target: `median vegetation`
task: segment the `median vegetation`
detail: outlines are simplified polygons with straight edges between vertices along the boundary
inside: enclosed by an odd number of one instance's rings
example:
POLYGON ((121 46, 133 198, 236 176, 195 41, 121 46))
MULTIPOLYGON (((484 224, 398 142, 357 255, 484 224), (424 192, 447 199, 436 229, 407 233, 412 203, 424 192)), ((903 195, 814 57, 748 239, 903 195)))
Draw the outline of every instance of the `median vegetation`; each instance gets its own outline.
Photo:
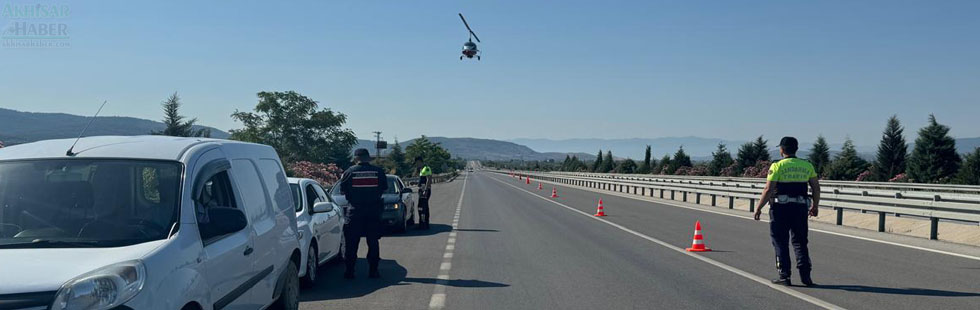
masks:
MULTIPOLYGON (((857 181, 936 183, 980 185, 980 147, 966 154, 957 154, 955 141, 949 134, 949 127, 938 123, 934 116, 930 114, 928 124, 920 129, 911 150, 904 137, 904 129, 897 117, 893 116, 888 120, 873 161, 860 157, 852 140, 846 138, 841 148, 833 153, 824 136, 819 136, 811 147, 799 155, 812 163, 822 179, 857 181)), ((595 161, 585 161, 575 156, 566 156, 565 161, 496 161, 485 162, 484 165, 504 169, 522 169, 526 170, 671 175, 739 177, 765 178, 773 160, 778 160, 778 150, 771 148, 763 135, 741 145, 733 155, 725 144, 719 144, 708 161, 693 161, 681 146, 673 155, 666 155, 659 160, 652 158, 652 149, 647 145, 643 162, 637 163, 630 158, 617 160, 609 150, 598 152, 595 161)))

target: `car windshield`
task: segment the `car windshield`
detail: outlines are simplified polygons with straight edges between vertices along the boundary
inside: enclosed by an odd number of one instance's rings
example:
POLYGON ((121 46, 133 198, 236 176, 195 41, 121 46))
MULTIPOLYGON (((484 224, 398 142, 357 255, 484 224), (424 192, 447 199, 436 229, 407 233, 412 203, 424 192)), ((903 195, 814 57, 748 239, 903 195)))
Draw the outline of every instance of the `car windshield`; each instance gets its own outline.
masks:
POLYGON ((182 168, 180 163, 159 161, 58 159, 45 160, 0 162, 0 248, 59 247, 99 247, 128 245, 167 238, 176 224, 182 168))

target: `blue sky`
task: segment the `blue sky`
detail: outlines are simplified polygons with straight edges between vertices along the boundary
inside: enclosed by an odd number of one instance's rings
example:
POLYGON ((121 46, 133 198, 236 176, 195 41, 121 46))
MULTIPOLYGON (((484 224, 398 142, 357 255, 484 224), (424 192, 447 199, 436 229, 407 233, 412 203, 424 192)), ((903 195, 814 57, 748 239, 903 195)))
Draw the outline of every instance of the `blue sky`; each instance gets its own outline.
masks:
MULTIPOLYGON (((912 136, 932 112, 959 137, 980 137, 980 17, 980 1, 488 1, 240 1, 219 3, 215 1, 69 1, 71 16, 55 22, 69 24, 71 47, 63 49, 0 49, 0 107, 31 111, 91 114, 102 100, 110 100, 104 114, 160 119, 159 103, 176 90, 186 103, 182 113, 224 130, 238 127, 228 115, 255 107, 257 91, 295 90, 349 116, 349 125, 362 139, 381 129, 389 140, 421 135, 492 138, 607 138, 697 136, 744 140, 763 134, 770 137, 795 135, 809 142, 819 133, 834 141, 850 136, 860 144, 875 144, 888 116, 898 114, 912 136), (462 12, 482 40, 483 61, 458 61, 459 50, 468 35, 455 13, 462 12)), ((0 5, 34 3, 38 1, 0 1, 0 5)), ((0 17, 0 27, 12 20, 0 17)))

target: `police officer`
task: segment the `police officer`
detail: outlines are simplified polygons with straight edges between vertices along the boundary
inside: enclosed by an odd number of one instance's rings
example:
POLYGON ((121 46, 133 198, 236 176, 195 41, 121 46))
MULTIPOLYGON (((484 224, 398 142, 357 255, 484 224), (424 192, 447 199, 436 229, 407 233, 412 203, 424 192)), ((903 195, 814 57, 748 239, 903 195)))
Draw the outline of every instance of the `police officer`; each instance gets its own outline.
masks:
POLYGON ((808 223, 807 216, 817 216, 820 197, 820 188, 816 172, 812 164, 795 156, 798 149, 798 140, 792 137, 782 137, 779 146, 783 159, 772 164, 769 170, 766 185, 754 214, 755 221, 760 219, 762 208, 768 203, 772 204, 769 212, 771 237, 776 255, 776 262, 779 278, 772 280, 773 284, 790 285, 791 265, 788 243, 790 240, 795 250, 797 266, 803 284, 807 286, 815 285, 811 278, 811 264, 807 245, 808 223), (808 197, 808 185, 813 194, 808 197))
POLYGON ((365 237, 368 248, 367 258, 369 265, 369 278, 379 278, 378 264, 380 260, 379 251, 379 240, 381 233, 381 215, 383 208, 382 194, 388 189, 387 178, 383 169, 370 164, 371 158, 367 149, 357 149, 354 153, 357 164, 346 170, 339 181, 341 192, 350 204, 345 211, 346 219, 343 229, 344 237, 343 254, 346 269, 343 278, 353 279, 355 266, 360 238, 365 237))
POLYGON ((418 171, 419 179, 419 200, 418 204, 419 216, 420 229, 429 229, 429 199, 431 196, 432 172, 429 166, 424 165, 423 157, 419 156, 415 158, 415 164, 418 171))

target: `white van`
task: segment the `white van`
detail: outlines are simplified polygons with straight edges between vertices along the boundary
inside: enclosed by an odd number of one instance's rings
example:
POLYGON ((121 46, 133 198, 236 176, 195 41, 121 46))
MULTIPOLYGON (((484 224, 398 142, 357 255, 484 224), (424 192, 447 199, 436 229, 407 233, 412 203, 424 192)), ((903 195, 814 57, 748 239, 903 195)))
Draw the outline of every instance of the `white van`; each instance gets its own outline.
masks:
POLYGON ((74 139, 42 141, 0 149, 0 309, 231 309, 298 308, 298 268, 301 258, 292 199, 280 158, 270 146, 224 140, 155 136, 82 138, 69 153, 74 139))
POLYGON ((335 209, 331 203, 325 191, 317 181, 306 178, 288 178, 294 200, 302 257, 299 273, 302 285, 307 288, 315 286, 319 266, 328 261, 341 258, 341 251, 343 236, 343 216, 340 209, 335 209))

